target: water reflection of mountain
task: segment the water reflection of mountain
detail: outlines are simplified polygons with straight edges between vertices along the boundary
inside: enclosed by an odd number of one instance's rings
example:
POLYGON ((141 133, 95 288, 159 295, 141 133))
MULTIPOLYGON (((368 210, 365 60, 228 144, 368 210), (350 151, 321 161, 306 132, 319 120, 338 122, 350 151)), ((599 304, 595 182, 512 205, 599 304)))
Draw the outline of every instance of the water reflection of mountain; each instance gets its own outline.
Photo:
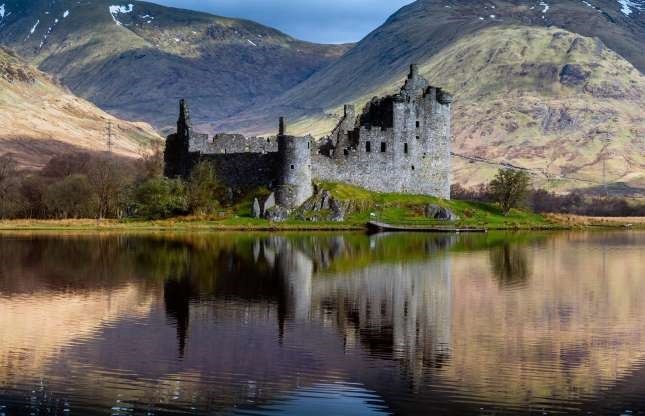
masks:
POLYGON ((199 411, 219 410, 239 405, 260 406, 293 391, 338 383, 356 382, 383 398, 392 410, 406 414, 453 411, 462 415, 493 403, 517 413, 525 403, 547 403, 558 398, 571 408, 590 400, 600 389, 611 391, 615 381, 628 376, 631 368, 645 365, 644 283, 642 279, 643 237, 594 234, 539 235, 535 240, 522 235, 498 235, 449 237, 425 235, 368 237, 360 235, 224 235, 188 236, 25 238, 0 239, 0 385, 32 391, 38 386, 23 384, 48 377, 47 396, 53 400, 63 384, 72 380, 91 404, 110 407, 125 390, 132 405, 163 403, 169 409, 196 407, 199 411))

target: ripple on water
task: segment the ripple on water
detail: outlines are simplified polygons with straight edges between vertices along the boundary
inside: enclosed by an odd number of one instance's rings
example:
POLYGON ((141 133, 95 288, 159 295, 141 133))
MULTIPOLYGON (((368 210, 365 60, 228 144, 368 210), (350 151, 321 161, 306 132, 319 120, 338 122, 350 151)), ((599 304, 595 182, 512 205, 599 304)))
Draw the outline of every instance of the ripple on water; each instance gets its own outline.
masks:
POLYGON ((370 415, 395 414, 643 414, 645 407, 645 284, 642 278, 645 234, 494 234, 445 238, 429 235, 395 235, 372 239, 362 235, 270 236, 240 235, 81 237, 35 236, 0 240, 0 414, 156 414, 345 414, 370 415))

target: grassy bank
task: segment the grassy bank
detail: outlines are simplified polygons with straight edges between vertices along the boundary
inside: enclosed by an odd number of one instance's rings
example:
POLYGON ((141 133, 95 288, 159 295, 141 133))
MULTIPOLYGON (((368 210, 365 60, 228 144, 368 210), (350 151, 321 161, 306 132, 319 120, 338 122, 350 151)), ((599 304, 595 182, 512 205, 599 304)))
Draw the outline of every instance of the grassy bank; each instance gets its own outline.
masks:
POLYGON ((446 200, 429 196, 392 193, 376 193, 350 185, 334 183, 321 183, 319 187, 329 190, 334 197, 342 201, 349 201, 358 208, 348 216, 347 221, 364 224, 371 219, 393 224, 426 225, 449 225, 462 228, 471 227, 479 227, 491 229, 544 229, 559 228, 560 225, 539 214, 534 214, 524 210, 512 210, 507 217, 496 205, 478 202, 451 200, 446 200), (459 217, 458 221, 451 222, 432 220, 425 217, 425 208, 429 205, 435 205, 449 209, 459 217))
POLYGON ((108 231, 130 231, 134 232, 143 231, 307 231, 352 231, 363 230, 365 224, 347 223, 337 223, 325 222, 315 223, 300 221, 289 221, 282 223, 276 223, 263 220, 242 217, 236 218, 217 219, 186 217, 178 217, 164 220, 139 220, 135 219, 119 220, 104 220, 98 221, 91 219, 57 220, 12 220, 0 221, 0 231, 31 230, 53 231, 58 230, 81 231, 87 230, 108 231))
POLYGON ((541 215, 514 208, 507 217, 495 204, 454 200, 445 200, 429 196, 371 192, 354 186, 334 183, 322 183, 317 186, 329 191, 335 199, 349 205, 351 209, 344 222, 314 222, 292 219, 282 223, 270 222, 266 220, 251 218, 251 199, 246 200, 215 218, 180 217, 155 221, 130 219, 124 220, 98 220, 88 219, 64 220, 20 220, 0 221, 0 230, 75 230, 138 231, 331 231, 347 231, 364 230, 367 221, 376 220, 392 224, 446 226, 461 228, 481 227, 491 230, 533 230, 570 229, 594 227, 623 227, 629 224, 634 227, 645 227, 645 218, 598 218, 558 215, 541 215), (431 220, 425 217, 425 207, 430 204, 447 208, 459 216, 460 220, 452 222, 431 220))

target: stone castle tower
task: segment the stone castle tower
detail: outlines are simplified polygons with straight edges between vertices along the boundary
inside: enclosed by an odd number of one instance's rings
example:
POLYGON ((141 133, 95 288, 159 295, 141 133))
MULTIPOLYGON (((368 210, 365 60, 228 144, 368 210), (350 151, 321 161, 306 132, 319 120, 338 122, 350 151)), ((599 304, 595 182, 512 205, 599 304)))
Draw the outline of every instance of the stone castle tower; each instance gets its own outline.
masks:
POLYGON ((276 203, 279 205, 289 209, 297 208, 313 195, 311 156, 311 142, 309 137, 299 137, 291 136, 286 134, 286 123, 285 118, 281 117, 279 122, 278 145, 278 152, 280 161, 278 182, 276 189, 276 203))
POLYGON ((189 151, 191 138, 192 129, 189 110, 185 100, 181 99, 179 107, 179 117, 177 123, 177 132, 169 136, 166 141, 166 145, 164 155, 165 166, 164 171, 165 176, 172 178, 179 177, 187 178, 190 174, 190 169, 192 168, 192 164, 189 151))

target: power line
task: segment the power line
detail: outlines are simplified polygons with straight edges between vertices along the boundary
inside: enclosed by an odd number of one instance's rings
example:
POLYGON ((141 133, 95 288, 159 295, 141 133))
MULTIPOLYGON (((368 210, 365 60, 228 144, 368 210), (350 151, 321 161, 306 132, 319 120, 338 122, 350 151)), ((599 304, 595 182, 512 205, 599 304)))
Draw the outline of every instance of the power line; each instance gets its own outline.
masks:
POLYGON ((108 121, 107 123, 106 130, 106 144, 108 153, 112 153, 113 139, 114 134, 112 121, 108 121))
POLYGON ((594 185, 598 185, 603 187, 606 195, 609 195, 608 186, 606 164, 606 156, 614 156, 613 152, 607 153, 603 151, 602 155, 603 165, 603 178, 601 183, 593 180, 573 177, 562 175, 555 175, 549 174, 542 169, 535 169, 518 166, 507 162, 502 162, 475 156, 469 156, 452 152, 451 153, 452 156, 461 158, 473 162, 475 162, 498 166, 505 169, 510 169, 521 170, 535 176, 541 176, 548 180, 569 180, 587 183, 594 185))

